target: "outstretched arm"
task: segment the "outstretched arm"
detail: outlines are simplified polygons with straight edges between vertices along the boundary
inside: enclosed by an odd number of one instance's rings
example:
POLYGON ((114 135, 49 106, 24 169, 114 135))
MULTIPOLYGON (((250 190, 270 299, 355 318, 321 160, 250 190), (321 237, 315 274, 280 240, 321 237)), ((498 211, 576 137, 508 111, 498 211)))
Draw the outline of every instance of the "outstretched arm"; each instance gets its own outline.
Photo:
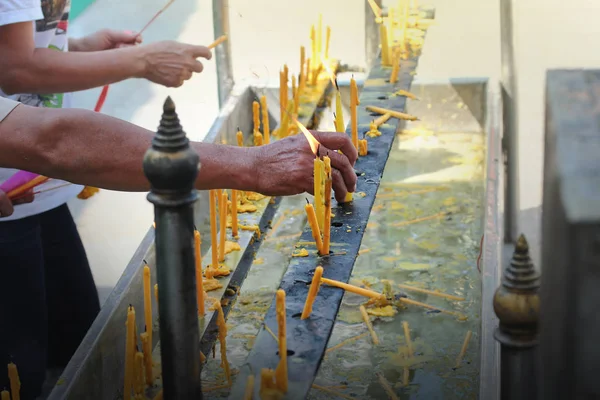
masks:
MULTIPOLYGON (((19 105, 0 125, 0 167, 17 168, 76 183, 123 191, 149 191, 149 184, 143 172, 142 161, 145 153, 151 145, 153 133, 130 123, 101 114, 79 109, 42 109, 19 105)), ((313 191, 313 155, 307 142, 303 135, 296 135, 266 146, 243 148, 231 146, 193 142, 192 147, 199 153, 202 166, 196 184, 197 189, 211 189, 224 188, 259 192, 268 195, 290 195, 313 191)), ((324 148, 332 150, 341 149, 344 155, 331 152, 336 198, 341 202, 348 190, 354 191, 356 182, 353 166, 357 156, 356 151, 348 137, 340 133, 315 134, 324 148)))

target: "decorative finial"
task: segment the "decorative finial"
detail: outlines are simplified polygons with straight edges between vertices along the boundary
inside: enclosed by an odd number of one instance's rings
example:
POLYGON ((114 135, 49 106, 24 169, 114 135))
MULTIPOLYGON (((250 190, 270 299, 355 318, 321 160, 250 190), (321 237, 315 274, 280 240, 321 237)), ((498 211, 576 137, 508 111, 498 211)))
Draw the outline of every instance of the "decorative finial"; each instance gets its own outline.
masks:
POLYGON ((153 146, 158 150, 170 152, 173 152, 181 150, 187 146, 189 142, 178 118, 173 100, 168 96, 163 105, 163 112, 158 129, 157 133, 153 141, 153 146))
POLYGON ((504 345, 511 347, 525 347, 537 344, 540 299, 538 293, 540 276, 534 266, 529 254, 529 247, 525 236, 521 235, 517 241, 512 259, 504 272, 501 285, 494 295, 493 304, 495 312, 500 322, 499 327, 495 334, 496 339, 504 345))
POLYGON ((175 111, 175 105, 173 101, 170 96, 168 96, 165 101, 163 107, 163 112, 166 113, 174 113, 175 111))

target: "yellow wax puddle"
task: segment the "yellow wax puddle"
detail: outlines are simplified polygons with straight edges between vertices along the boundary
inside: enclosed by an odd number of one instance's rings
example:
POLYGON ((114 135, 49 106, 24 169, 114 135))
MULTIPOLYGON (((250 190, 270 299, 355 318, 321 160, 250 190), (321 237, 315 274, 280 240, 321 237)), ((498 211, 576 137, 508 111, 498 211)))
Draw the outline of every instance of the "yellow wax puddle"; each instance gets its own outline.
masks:
POLYGON ((366 310, 368 314, 373 316, 380 317, 392 317, 398 313, 398 312, 393 306, 389 305, 387 306, 381 307, 367 308, 366 310))
POLYGON ((251 203, 248 203, 239 205, 238 206, 237 212, 240 213, 252 213, 257 211, 257 206, 251 203))
POLYGON ((308 252, 305 248, 303 248, 296 251, 292 254, 292 257, 308 257, 309 253, 308 252))
POLYGON ((219 289, 223 287, 222 284, 216 279, 213 278, 209 279, 203 279, 203 290, 207 292, 219 289))
POLYGON ((227 254, 228 254, 234 251, 240 251, 241 249, 240 245, 236 242, 228 241, 225 242, 225 246, 224 253, 227 254))
POLYGON ((251 201, 259 201, 267 197, 261 194, 253 192, 247 192, 247 199, 251 201))
POLYGON ((239 225, 239 229, 249 231, 254 231, 257 235, 258 238, 260 238, 261 234, 260 230, 258 226, 259 225, 239 225))
POLYGON ((253 264, 260 265, 264 264, 264 258, 256 258, 253 263, 253 264))

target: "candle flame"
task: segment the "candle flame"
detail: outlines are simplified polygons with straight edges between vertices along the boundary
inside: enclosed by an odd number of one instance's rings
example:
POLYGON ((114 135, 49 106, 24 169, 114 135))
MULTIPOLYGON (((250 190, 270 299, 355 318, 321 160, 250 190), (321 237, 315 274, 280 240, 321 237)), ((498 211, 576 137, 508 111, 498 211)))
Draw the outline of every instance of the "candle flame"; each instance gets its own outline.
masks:
POLYGON ((303 133, 309 143, 311 150, 313 154, 317 155, 320 144, 316 138, 312 135, 308 129, 295 118, 292 115, 292 119, 303 133))

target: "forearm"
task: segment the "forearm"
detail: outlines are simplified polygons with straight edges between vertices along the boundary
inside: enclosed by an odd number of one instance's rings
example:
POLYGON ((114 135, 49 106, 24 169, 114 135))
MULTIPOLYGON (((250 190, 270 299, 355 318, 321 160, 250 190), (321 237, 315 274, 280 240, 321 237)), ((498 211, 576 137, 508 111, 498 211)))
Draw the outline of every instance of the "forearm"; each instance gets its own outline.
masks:
POLYGON ((9 65, 3 73, 2 84, 2 89, 9 94, 20 93, 37 93, 42 94, 71 92, 89 89, 121 81, 129 78, 143 76, 145 64, 142 54, 143 49, 136 47, 130 47, 98 52, 61 52, 56 50, 36 48, 30 58, 18 61, 9 65))
MULTIPOLYGON (((0 126, 0 138, 4 151, 0 150, 0 163, 5 167, 24 169, 51 177, 112 190, 129 191, 149 191, 149 184, 143 172, 143 156, 151 145, 153 133, 127 122, 96 113, 75 109, 53 110, 37 110, 20 105, 0 126), (4 140, 8 135, 15 137, 7 147, 4 140), (42 128, 28 130, 29 126, 42 128)), ((255 158, 258 150, 254 149, 202 143, 192 143, 192 147, 200 154, 201 166, 196 183, 198 189, 228 188, 242 190, 256 190, 255 158)))

